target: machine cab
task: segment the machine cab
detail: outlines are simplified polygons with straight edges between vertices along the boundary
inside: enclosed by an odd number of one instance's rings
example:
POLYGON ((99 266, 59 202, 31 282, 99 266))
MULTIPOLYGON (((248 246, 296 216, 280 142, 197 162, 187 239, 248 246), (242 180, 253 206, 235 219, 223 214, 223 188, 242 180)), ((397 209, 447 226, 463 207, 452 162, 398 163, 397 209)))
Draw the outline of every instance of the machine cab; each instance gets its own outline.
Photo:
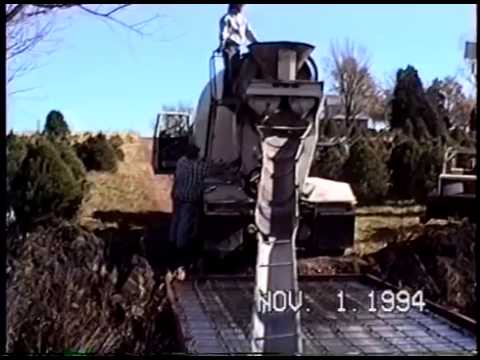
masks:
POLYGON ((153 140, 152 163, 155 174, 160 174, 171 173, 175 171, 177 161, 186 151, 192 131, 191 118, 191 114, 186 112, 179 112, 167 111, 167 112, 158 113, 154 129, 153 140))

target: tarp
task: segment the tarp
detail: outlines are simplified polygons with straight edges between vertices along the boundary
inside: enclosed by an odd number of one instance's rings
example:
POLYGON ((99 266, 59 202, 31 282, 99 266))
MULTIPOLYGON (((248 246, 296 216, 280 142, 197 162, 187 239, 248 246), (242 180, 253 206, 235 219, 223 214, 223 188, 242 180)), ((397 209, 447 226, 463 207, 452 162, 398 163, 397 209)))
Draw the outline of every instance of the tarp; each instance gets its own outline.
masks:
POLYGON ((350 186, 348 183, 342 182, 316 177, 307 177, 303 190, 302 197, 306 201, 318 203, 319 202, 326 202, 337 203, 342 202, 349 203, 353 205, 356 204, 356 199, 350 186))

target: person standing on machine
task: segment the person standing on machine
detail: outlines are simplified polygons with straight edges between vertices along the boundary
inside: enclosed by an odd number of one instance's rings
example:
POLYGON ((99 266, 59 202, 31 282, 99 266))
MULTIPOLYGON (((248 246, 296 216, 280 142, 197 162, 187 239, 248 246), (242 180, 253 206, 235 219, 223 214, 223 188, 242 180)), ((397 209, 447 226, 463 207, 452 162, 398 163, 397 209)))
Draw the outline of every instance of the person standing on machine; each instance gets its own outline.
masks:
POLYGON ((222 52, 224 63, 225 73, 224 75, 223 98, 227 97, 232 95, 232 83, 240 64, 240 47, 248 42, 257 42, 257 39, 249 23, 246 18, 242 13, 244 4, 230 4, 227 13, 220 19, 220 45, 217 51, 222 52))

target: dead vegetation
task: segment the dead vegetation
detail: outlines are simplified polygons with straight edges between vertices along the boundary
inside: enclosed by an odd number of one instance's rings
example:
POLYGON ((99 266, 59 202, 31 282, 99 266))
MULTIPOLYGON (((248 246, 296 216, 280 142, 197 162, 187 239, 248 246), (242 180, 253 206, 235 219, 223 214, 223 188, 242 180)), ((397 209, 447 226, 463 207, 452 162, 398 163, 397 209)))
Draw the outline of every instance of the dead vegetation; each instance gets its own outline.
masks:
POLYGON ((400 209, 390 209, 380 214, 377 209, 367 214, 364 209, 359 209, 360 211, 356 218, 355 229, 355 241, 353 253, 359 256, 363 256, 378 251, 392 242, 401 241, 409 236, 412 231, 417 231, 424 226, 420 224, 420 213, 409 213, 404 210, 403 214, 400 209))
POLYGON ((348 251, 347 256, 339 257, 322 257, 299 259, 299 274, 312 275, 322 275, 370 273, 401 288, 413 290, 423 290, 425 298, 472 318, 476 318, 476 307, 475 286, 476 282, 475 243, 476 225, 466 221, 431 221, 425 225, 419 222, 424 208, 416 206, 400 207, 384 206, 358 209, 355 227, 355 241, 354 248, 348 251))
POLYGON ((108 250, 113 244, 77 226, 69 224, 63 224, 55 228, 40 229, 30 234, 22 241, 18 238, 9 244, 7 279, 7 291, 8 351, 18 353, 62 353, 68 351, 104 353, 129 353, 142 354, 175 351, 175 344, 171 342, 173 338, 164 334, 172 325, 161 280, 154 272, 144 257, 131 252, 130 263, 115 261, 108 250), (125 267, 131 272, 122 279, 120 275, 125 272, 125 267))
POLYGON ((364 257, 368 263, 371 271, 381 278, 399 286, 417 290, 423 290, 426 298, 448 307, 472 318, 476 318, 475 275, 476 266, 475 261, 475 241, 476 225, 466 221, 455 223, 451 222, 446 225, 433 224, 414 228, 402 239, 391 240, 387 246, 380 250, 364 257))
POLYGON ((322 257, 299 260, 299 274, 314 274, 330 275, 344 273, 371 273, 399 287, 414 290, 423 290, 425 298, 472 318, 476 318, 476 305, 475 286, 476 282, 475 243, 476 225, 465 220, 461 222, 433 221, 426 225, 420 223, 418 214, 409 210, 377 209, 363 209, 356 221, 356 237, 354 249, 350 251, 348 256, 340 257, 322 257), (379 210, 387 214, 380 217, 379 210))

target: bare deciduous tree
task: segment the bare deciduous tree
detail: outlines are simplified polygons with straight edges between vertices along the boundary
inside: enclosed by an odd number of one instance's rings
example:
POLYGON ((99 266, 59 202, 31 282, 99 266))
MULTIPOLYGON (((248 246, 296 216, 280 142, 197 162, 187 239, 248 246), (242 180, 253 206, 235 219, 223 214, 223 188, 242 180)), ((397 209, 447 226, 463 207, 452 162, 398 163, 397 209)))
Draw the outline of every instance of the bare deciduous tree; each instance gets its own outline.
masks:
POLYGON ((434 96, 438 94, 440 103, 439 106, 445 111, 445 115, 448 117, 450 125, 465 127, 469 123, 470 114, 475 105, 475 101, 473 97, 467 97, 464 92, 461 84, 453 77, 447 75, 443 80, 435 79, 427 90, 427 95, 434 96))
POLYGON ((62 11, 76 8, 87 13, 107 21, 112 22, 126 28, 140 35, 144 35, 143 26, 157 18, 157 15, 135 24, 130 24, 123 21, 118 17, 119 12, 132 5, 130 4, 105 5, 81 4, 6 4, 6 38, 7 42, 6 51, 7 66, 8 70, 7 83, 12 82, 14 78, 18 77, 27 72, 32 70, 36 65, 36 59, 32 55, 32 51, 41 43, 46 41, 54 28, 56 15, 62 11), (23 59, 18 60, 19 56, 23 59), (30 56, 21 56, 26 54, 30 56))
MULTIPOLYGON (((465 64, 461 70, 461 74, 464 79, 468 82, 475 94, 476 94, 477 90, 477 82, 476 69, 476 65, 474 65, 473 61, 466 61, 465 64)), ((476 95, 473 96, 476 97, 476 95)))
POLYGON ((354 125, 354 120, 360 113, 379 112, 381 107, 381 95, 377 86, 369 71, 370 66, 368 57, 366 52, 363 48, 356 46, 348 40, 345 40, 343 44, 332 43, 330 47, 330 57, 327 62, 327 70, 333 83, 333 90, 337 92, 341 98, 346 125, 350 128, 354 125))

